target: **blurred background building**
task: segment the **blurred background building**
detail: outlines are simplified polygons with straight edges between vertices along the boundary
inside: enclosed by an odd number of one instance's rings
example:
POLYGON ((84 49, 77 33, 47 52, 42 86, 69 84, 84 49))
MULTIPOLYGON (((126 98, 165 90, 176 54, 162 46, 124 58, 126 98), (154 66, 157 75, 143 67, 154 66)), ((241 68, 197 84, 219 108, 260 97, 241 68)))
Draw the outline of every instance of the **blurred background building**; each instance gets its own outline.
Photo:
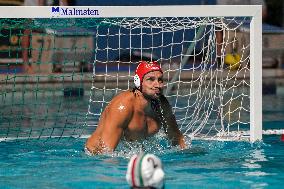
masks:
MULTIPOLYGON (((89 29, 84 32, 73 32, 74 28, 63 29, 59 29, 55 31, 49 28, 43 28, 42 31, 19 28, 13 26, 13 31, 2 29, 0 39, 0 73, 4 74, 11 73, 46 73, 71 72, 93 72, 92 64, 94 59, 94 44, 96 41, 94 34, 95 30, 89 29), (58 50, 41 52, 35 49, 42 49, 47 48, 51 46, 58 50), (42 37, 41 32, 47 33, 57 33, 54 35, 46 35, 42 37), (3 37, 12 32, 11 39, 3 37), (67 50, 68 46, 71 49, 67 50), (19 35, 22 36, 20 40, 19 35), (10 49, 8 53, 7 49, 10 49)), ((274 0, 265 1, 266 5, 266 15, 263 19, 263 58, 262 67, 266 70, 263 77, 283 77, 284 61, 284 1, 274 0)), ((165 0, 152 1, 142 0, 131 1, 123 0, 119 1, 105 0, 77 0, 73 1, 63 0, 50 0, 46 1, 38 0, 20 0, 14 1, 0 0, 0 6, 43 5, 59 5, 82 6, 139 6, 162 5, 214 5, 218 4, 218 0, 175 0, 177 1, 165 0)), ((141 56, 144 59, 158 59, 154 54, 152 58, 146 53, 141 54, 138 50, 131 52, 122 52, 121 57, 115 55, 108 55, 109 61, 117 61, 120 59, 125 62, 131 59, 136 62, 141 56)), ((244 43, 249 42, 248 34, 241 32, 238 34, 244 43)), ((22 21, 17 20, 13 20, 15 26, 22 21)), ((106 56, 97 52, 97 56, 106 56)), ((98 70, 100 69, 98 63, 98 70)))

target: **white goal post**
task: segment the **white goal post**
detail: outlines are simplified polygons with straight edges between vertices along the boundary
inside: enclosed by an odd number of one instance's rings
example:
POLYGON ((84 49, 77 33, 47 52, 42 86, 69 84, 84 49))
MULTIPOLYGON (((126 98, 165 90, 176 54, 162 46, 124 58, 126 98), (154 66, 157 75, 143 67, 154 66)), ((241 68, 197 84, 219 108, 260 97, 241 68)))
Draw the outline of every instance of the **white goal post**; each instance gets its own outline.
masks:
MULTIPOLYGON (((262 140, 262 15, 262 7, 257 5, 249 6, 230 6, 225 5, 215 6, 196 5, 192 6, 123 6, 57 7, 0 7, 0 17, 4 23, 5 19, 20 18, 27 18, 33 20, 31 28, 44 27, 48 36, 57 35, 54 29, 58 23, 58 28, 75 26, 82 29, 93 30, 93 45, 88 42, 82 42, 81 49, 92 46, 93 50, 85 55, 94 57, 86 61, 91 61, 93 72, 76 74, 82 78, 91 74, 91 86, 87 113, 83 126, 72 127, 72 132, 63 133, 69 128, 63 126, 59 136, 82 136, 91 134, 89 129, 96 127, 97 122, 89 120, 97 119, 114 94, 133 88, 133 71, 138 62, 143 59, 157 60, 164 70, 165 88, 165 94, 172 106, 179 125, 184 134, 194 138, 224 140, 248 140, 252 142, 262 140), (46 19, 54 20, 59 19, 53 25, 48 23, 46 19)), ((29 76, 29 82, 34 82, 40 85, 39 74, 45 74, 46 68, 40 67, 41 71, 29 76)), ((10 81, 9 76, 1 75, 1 85, 6 88, 10 81)), ((23 137, 36 138, 36 134, 32 134, 35 128, 31 128, 30 132, 25 130, 23 137)), ((53 37, 53 49, 46 49, 40 46, 40 52, 59 50, 53 37)), ((9 97, 9 93, 1 91, 2 100, 9 97)), ((48 134, 43 135, 44 132, 34 132, 46 137, 54 137, 48 134)), ((20 83, 10 83, 10 87, 17 87, 20 83)), ((63 46, 64 52, 69 50, 70 46, 63 46)), ((14 78, 21 77, 17 74, 13 74, 14 78)), ((72 67, 72 77, 76 75, 72 67)), ((78 34, 86 31, 76 30, 78 34)), ((52 134, 54 134, 54 128, 51 124, 52 134)), ((7 137, 10 131, 5 130, 7 137)), ((38 61, 37 66, 44 63, 38 61)), ((48 75, 54 75, 51 70, 48 75)), ((68 57, 64 56, 67 62, 68 57)), ((83 83, 83 79, 78 79, 83 83)))

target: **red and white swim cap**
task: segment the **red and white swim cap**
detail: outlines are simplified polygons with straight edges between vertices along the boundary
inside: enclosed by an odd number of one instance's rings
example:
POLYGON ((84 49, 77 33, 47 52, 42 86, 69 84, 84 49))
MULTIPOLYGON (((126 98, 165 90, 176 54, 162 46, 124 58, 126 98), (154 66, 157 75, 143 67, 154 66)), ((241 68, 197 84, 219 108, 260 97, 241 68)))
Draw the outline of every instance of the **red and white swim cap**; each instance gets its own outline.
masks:
POLYGON ((151 62, 141 61, 137 67, 135 72, 134 81, 135 87, 139 88, 141 86, 143 79, 144 75, 150 72, 155 71, 160 71, 162 74, 163 72, 161 68, 157 62, 155 61, 151 62))

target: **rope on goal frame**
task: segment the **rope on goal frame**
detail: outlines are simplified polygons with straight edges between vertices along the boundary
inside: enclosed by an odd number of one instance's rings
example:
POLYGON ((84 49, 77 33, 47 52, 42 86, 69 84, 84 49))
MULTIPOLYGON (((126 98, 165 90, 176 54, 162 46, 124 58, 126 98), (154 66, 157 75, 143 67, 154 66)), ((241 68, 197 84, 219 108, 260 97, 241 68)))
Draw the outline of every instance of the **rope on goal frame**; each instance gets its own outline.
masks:
MULTIPOLYGON (((284 129, 269 129, 267 130, 262 130, 262 134, 265 135, 283 135, 284 133, 284 129)), ((249 135, 250 133, 250 131, 231 131, 230 134, 233 135, 239 134, 244 135, 249 135)))

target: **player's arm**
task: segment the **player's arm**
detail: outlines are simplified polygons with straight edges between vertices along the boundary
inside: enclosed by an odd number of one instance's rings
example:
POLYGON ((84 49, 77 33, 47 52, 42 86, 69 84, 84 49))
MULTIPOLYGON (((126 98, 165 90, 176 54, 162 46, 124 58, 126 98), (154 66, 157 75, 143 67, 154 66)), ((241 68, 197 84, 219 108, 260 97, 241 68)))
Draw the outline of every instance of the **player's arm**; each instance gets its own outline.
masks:
POLYGON ((104 126, 103 130, 101 134, 101 138, 104 143, 110 150, 114 150, 117 146, 119 142, 125 128, 128 124, 130 120, 132 113, 131 108, 133 107, 125 102, 119 102, 121 103, 116 102, 112 103, 114 104, 109 105, 108 110, 104 112, 105 119, 104 117, 103 122, 104 123, 100 123, 104 125, 104 126))
POLYGON ((166 130, 167 130, 167 134, 170 140, 172 141, 173 145, 179 145, 181 148, 182 149, 186 148, 184 137, 179 129, 177 124, 176 119, 172 111, 172 108, 165 96, 161 96, 161 106, 167 127, 166 130))

